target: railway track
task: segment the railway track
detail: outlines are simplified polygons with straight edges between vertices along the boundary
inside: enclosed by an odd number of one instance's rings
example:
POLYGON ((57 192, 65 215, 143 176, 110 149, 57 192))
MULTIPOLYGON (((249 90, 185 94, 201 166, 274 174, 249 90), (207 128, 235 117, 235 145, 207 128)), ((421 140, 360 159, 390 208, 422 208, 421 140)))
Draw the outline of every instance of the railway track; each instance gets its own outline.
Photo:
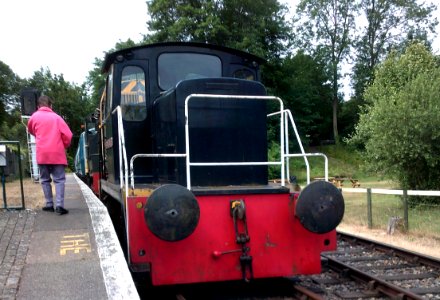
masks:
POLYGON ((301 286, 318 292, 325 299, 440 299, 440 261, 436 259, 398 248, 391 247, 385 244, 347 234, 338 234, 338 251, 322 254, 324 270, 322 274, 302 277, 301 286))
POLYGON ((373 241, 346 234, 338 233, 338 250, 334 252, 323 253, 322 258, 323 270, 321 274, 288 278, 255 281, 250 284, 239 282, 232 282, 194 285, 161 289, 156 290, 157 298, 149 294, 141 295, 143 299, 177 299, 181 300, 202 299, 258 299, 262 300, 277 299, 289 300, 294 299, 440 299, 440 260, 373 241))

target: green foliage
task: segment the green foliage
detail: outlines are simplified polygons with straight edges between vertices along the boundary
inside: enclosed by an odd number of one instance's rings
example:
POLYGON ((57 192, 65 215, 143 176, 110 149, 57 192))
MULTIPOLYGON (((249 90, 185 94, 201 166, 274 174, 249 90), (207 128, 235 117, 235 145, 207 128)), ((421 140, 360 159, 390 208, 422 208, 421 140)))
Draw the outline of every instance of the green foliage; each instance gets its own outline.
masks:
POLYGON ((219 36, 227 34, 227 30, 221 25, 220 17, 217 13, 219 9, 218 4, 214 1, 193 0, 189 1, 185 0, 149 0, 147 3, 151 18, 147 23, 150 30, 155 33, 146 36, 145 38, 150 42, 177 41, 194 41, 203 42, 215 40, 219 36))
MULTIPOLYGON (((280 159, 280 144, 272 141, 269 145, 268 156, 268 161, 272 162, 281 160, 280 159)), ((269 179, 276 179, 281 177, 281 171, 279 166, 269 166, 268 170, 269 174, 269 179)))
POLYGON ((165 0, 149 0, 147 3, 151 18, 147 23, 151 34, 145 36, 145 41, 152 42, 179 41, 187 41, 217 44, 249 52, 267 59, 276 59, 286 49, 285 42, 289 37, 289 28, 285 20, 287 9, 276 0, 263 0, 259 1, 247 0, 175 0, 171 1, 165 0))
POLYGON ((370 170, 377 172, 382 172, 392 178, 396 179, 404 189, 427 190, 440 188, 440 129, 440 70, 437 65, 435 57, 422 45, 415 43, 407 48, 404 54, 400 55, 393 51, 383 64, 377 70, 373 84, 365 91, 365 98, 368 105, 361 114, 359 123, 356 128, 356 134, 348 141, 352 144, 363 144, 365 148, 365 158, 370 170))
POLYGON ((340 65, 347 58, 352 42, 352 31, 355 26, 356 2, 349 0, 301 0, 297 8, 297 14, 294 19, 296 31, 296 45, 307 50, 325 62, 331 83, 332 93, 332 99, 333 133, 335 141, 339 142, 338 124, 338 120, 337 116, 340 99, 338 89, 339 89, 340 65))
POLYGON ((11 117, 10 112, 16 108, 19 104, 19 95, 21 80, 10 68, 10 67, 1 61, 0 62, 0 130, 0 139, 5 139, 8 135, 8 129, 15 119, 11 117))
POLYGON ((27 140, 25 128, 21 121, 21 114, 17 107, 8 114, 6 121, 0 124, 0 140, 13 141, 20 141, 21 146, 22 148, 27 144, 27 140))
MULTIPOLYGON (((310 148, 306 149, 306 152, 317 153, 324 153, 328 159, 328 171, 330 177, 342 177, 353 178, 361 180, 370 175, 361 168, 362 161, 359 154, 352 148, 342 144, 337 145, 330 145, 310 148)), ((306 179, 306 166, 304 161, 301 157, 296 159, 291 159, 290 168, 290 173, 297 176, 299 182, 305 183, 306 179)), ((310 167, 310 171, 311 177, 324 177, 324 169, 325 171, 324 160, 322 157, 309 157, 308 159, 310 167)))
POLYGON ((23 148, 26 144, 26 133, 24 125, 21 123, 20 102, 20 92, 24 85, 24 81, 20 78, 11 70, 9 66, 0 61, 0 140, 13 141, 20 141, 23 148))
MULTIPOLYGON (((88 75, 87 78, 87 85, 90 86, 92 91, 91 96, 91 102, 93 103, 93 107, 98 107, 105 85, 106 80, 102 72, 103 59, 101 58, 95 58, 94 67, 95 65, 94 69, 90 70, 88 75)), ((90 111, 91 114, 94 111, 90 111)))
POLYGON ((340 106, 340 110, 338 116, 338 124, 341 129, 340 131, 340 135, 342 139, 346 139, 354 133, 355 127, 359 120, 359 109, 360 103, 357 98, 353 98, 348 101, 343 102, 340 106))
POLYGON ((332 139, 331 124, 332 104, 331 88, 328 83, 329 80, 324 69, 324 65, 316 60, 300 51, 293 57, 289 56, 285 58, 275 72, 271 72, 276 76, 269 78, 266 74, 266 82, 273 87, 274 93, 284 101, 285 107, 291 110, 297 127, 304 143, 318 143, 322 140, 332 139))
POLYGON ((368 25, 361 28, 360 33, 355 46, 357 54, 352 81, 355 93, 355 97, 362 102, 362 95, 366 87, 373 81, 374 73, 374 68, 380 63, 391 48, 403 48, 399 45, 406 46, 408 41, 423 40, 427 40, 427 32, 433 33, 438 22, 433 16, 436 6, 432 4, 421 3, 417 1, 409 0, 386 0, 378 2, 375 0, 360 0, 360 10, 366 17, 368 25))
MULTIPOLYGON (((362 183, 366 179, 382 177, 377 174, 370 173, 362 167, 363 162, 361 154, 352 147, 342 144, 337 145, 330 145, 315 147, 305 147, 305 153, 324 153, 328 159, 328 171, 330 177, 345 177, 359 179, 362 183)), ((301 156, 296 158, 290 158, 289 166, 290 174, 296 176, 297 182, 301 185, 305 185, 307 177, 306 164, 301 156)), ((308 157, 311 179, 318 177, 324 178, 325 165, 325 161, 322 156, 308 157)), ((279 161, 280 146, 278 142, 273 141, 269 143, 269 149, 268 153, 269 161, 279 161)), ((275 179, 280 178, 281 174, 279 166, 269 166, 269 179, 275 179)), ((295 149, 291 148, 290 153, 300 153, 299 148, 295 149)))

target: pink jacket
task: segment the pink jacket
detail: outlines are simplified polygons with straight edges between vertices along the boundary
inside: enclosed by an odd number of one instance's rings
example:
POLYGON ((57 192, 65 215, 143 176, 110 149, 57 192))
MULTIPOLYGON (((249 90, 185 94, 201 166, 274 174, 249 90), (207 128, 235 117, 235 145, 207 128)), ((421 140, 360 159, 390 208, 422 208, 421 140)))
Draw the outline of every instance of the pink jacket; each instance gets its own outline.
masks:
POLYGON ((70 145, 72 137, 72 133, 65 121, 49 107, 41 107, 34 113, 33 113, 27 125, 29 133, 35 136, 36 140, 36 144, 37 164, 58 164, 67 165, 67 160, 65 151, 70 145))

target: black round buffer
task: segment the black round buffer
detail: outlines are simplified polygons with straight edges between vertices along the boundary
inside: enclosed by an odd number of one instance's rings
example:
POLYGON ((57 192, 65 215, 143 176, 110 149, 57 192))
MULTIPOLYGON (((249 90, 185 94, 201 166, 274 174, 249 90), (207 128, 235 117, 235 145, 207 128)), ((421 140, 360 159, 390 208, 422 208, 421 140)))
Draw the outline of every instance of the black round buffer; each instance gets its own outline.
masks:
POLYGON ((326 233, 331 231, 336 228, 343 218, 345 207, 344 200, 341 191, 332 184, 325 181, 315 181, 305 187, 300 194, 297 202, 295 214, 299 219, 302 225, 308 230, 315 233, 326 233))
POLYGON ((179 241, 189 236, 196 229, 200 215, 200 209, 196 199, 192 192, 182 186, 175 184, 167 184, 155 189, 148 199, 144 211, 144 215, 148 228, 159 238, 166 241, 179 241))

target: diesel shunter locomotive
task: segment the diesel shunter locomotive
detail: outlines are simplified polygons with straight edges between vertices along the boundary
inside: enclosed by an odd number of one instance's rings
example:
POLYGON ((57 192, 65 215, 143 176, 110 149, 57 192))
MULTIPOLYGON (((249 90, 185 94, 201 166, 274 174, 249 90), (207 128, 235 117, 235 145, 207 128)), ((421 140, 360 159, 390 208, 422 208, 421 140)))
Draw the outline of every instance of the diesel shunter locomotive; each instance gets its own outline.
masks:
POLYGON ((109 208, 120 232, 119 237, 126 253, 127 262, 132 272, 146 272, 154 285, 163 285, 275 277, 319 273, 321 269, 320 252, 336 249, 336 227, 344 215, 344 202, 341 192, 326 180, 311 182, 300 192, 292 190, 289 183, 289 159, 303 159, 308 167, 308 156, 321 154, 308 154, 304 152, 291 113, 284 109, 281 99, 266 94, 266 89, 260 82, 259 67, 263 60, 248 53, 216 45, 174 42, 145 45, 121 50, 107 55, 103 67, 106 78, 106 85, 98 110, 88 118, 77 156, 78 173, 109 208), (268 161, 268 132, 269 124, 276 124, 277 142, 280 147, 279 159, 268 161), (278 168, 282 178, 275 181, 269 179, 269 167, 278 168), (298 142, 300 153, 290 153, 292 139, 298 142))

